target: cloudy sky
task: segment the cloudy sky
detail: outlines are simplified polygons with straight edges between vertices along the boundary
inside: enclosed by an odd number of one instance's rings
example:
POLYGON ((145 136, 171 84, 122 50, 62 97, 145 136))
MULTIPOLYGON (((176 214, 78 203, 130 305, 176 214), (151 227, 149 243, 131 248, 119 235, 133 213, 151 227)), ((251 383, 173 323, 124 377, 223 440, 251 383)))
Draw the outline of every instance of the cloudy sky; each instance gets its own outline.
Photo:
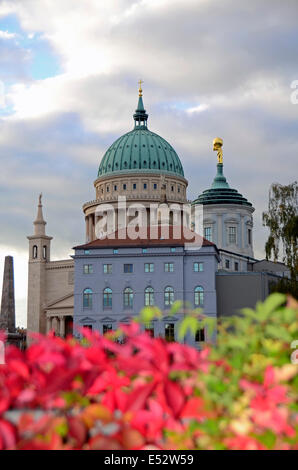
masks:
POLYGON ((248 198, 255 205, 255 255, 262 258, 267 233, 261 222, 261 212, 267 208, 269 184, 276 181, 286 185, 297 177, 298 107, 291 102, 291 83, 298 78, 298 0, 252 0, 248 1, 220 0, 0 0, 0 224, 0 277, 5 255, 12 254, 15 258, 17 318, 19 324, 25 325, 27 277, 27 235, 32 235, 38 195, 42 190, 48 234, 54 236, 52 251, 54 259, 67 258, 73 245, 84 241, 84 221, 81 208, 83 203, 94 198, 93 184, 99 163, 106 148, 119 136, 132 128, 132 116, 137 100, 137 82, 140 77, 144 80, 144 102, 149 115, 149 127, 171 143, 181 158, 189 185, 188 198, 193 198, 209 186, 215 174, 216 156, 212 149, 212 140, 217 135, 224 139, 225 174, 230 184, 248 198))

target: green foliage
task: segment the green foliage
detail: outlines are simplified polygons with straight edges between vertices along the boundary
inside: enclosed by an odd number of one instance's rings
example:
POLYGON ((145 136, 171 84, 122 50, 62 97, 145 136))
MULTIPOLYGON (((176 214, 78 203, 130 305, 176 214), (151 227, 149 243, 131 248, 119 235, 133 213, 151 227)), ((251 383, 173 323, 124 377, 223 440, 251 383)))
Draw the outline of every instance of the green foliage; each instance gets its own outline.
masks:
POLYGON ((266 258, 269 259, 273 256, 274 262, 278 260, 280 245, 281 242, 283 249, 283 260, 290 269, 292 280, 296 280, 298 272, 298 188, 297 181, 291 184, 283 186, 277 183, 273 184, 270 189, 269 196, 268 211, 263 213, 263 225, 268 227, 270 231, 268 239, 265 246, 266 258))

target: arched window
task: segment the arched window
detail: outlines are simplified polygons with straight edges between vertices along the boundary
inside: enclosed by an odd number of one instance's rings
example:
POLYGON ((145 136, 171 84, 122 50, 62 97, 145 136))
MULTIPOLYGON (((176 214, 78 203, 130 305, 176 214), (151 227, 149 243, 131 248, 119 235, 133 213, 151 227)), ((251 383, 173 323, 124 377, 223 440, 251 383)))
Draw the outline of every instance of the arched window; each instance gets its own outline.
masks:
POLYGON ((92 307, 92 298, 93 294, 92 289, 88 288, 86 288, 83 292, 83 308, 86 309, 91 309, 92 307))
POLYGON ((33 247, 32 253, 33 259, 36 259, 38 255, 38 248, 35 244, 33 247))
POLYGON ((165 288, 164 293, 164 302, 165 306, 169 306, 173 304, 174 300, 174 289, 171 287, 169 286, 165 288))
POLYGON ((194 292, 194 302, 195 306, 202 306, 204 303, 204 291, 203 287, 199 286, 196 286, 194 292))
POLYGON ((47 246, 44 245, 43 248, 43 259, 46 259, 47 257, 47 246))
POLYGON ((154 304, 154 289, 151 287, 147 287, 145 290, 145 306, 153 306, 154 304))
POLYGON ((112 308, 112 289, 110 288, 105 288, 103 292, 103 307, 106 308, 112 308))
POLYGON ((130 288, 128 287, 124 289, 123 294, 123 299, 124 307, 127 308, 132 308, 133 306, 133 290, 130 288))

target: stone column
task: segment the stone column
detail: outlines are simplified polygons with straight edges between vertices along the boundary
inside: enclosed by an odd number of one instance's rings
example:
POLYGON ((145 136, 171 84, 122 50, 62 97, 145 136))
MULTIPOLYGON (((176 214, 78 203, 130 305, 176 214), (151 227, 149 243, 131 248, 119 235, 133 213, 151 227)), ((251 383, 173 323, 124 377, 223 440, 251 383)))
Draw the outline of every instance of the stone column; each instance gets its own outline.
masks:
POLYGON ((95 240, 95 214, 91 214, 92 226, 92 240, 95 240))
POLYGON ((88 217, 85 217, 86 232, 86 242, 87 242, 89 241, 88 236, 89 236, 88 233, 88 217))
POLYGON ((218 248, 222 248, 223 246, 223 227, 222 218, 222 214, 217 214, 217 244, 218 248))
POLYGON ((54 332, 57 336, 58 334, 58 318, 59 317, 55 316, 53 317, 52 318, 52 330, 54 330, 54 332))
POLYGON ((89 242, 93 240, 92 237, 92 216, 91 213, 88 217, 89 221, 89 242))
POLYGON ((3 277, 2 298, 1 306, 0 323, 0 329, 8 330, 9 334, 15 332, 15 306, 14 285, 13 256, 6 256, 5 258, 4 273, 3 277))
POLYGON ((241 214, 241 244, 241 248, 244 252, 245 248, 245 231, 244 216, 241 214))
POLYGON ((47 318, 47 333, 49 333, 51 331, 52 327, 52 319, 49 315, 47 318))
POLYGON ((60 337, 64 338, 65 336, 65 318, 64 316, 60 316, 60 337))

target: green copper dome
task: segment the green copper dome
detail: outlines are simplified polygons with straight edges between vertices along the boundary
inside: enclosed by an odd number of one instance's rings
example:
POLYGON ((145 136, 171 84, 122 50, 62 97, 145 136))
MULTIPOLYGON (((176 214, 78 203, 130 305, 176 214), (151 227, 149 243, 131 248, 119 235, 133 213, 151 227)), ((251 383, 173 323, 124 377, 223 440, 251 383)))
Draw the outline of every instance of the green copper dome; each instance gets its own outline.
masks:
POLYGON ((223 164, 218 162, 217 167, 217 172, 216 176, 213 181, 211 188, 204 191, 199 195, 197 199, 193 201, 193 204, 200 204, 204 205, 215 204, 232 204, 243 205, 252 207, 252 204, 245 198, 235 189, 230 188, 223 173, 223 164))
POLYGON ((98 177, 118 173, 135 172, 144 173, 157 172, 170 173, 184 177, 183 167, 177 154, 171 145, 165 139, 147 129, 147 123, 148 115, 145 110, 143 104, 142 96, 139 96, 138 106, 134 116, 135 125, 133 130, 125 134, 116 140, 109 148, 103 157, 99 166, 98 177))

